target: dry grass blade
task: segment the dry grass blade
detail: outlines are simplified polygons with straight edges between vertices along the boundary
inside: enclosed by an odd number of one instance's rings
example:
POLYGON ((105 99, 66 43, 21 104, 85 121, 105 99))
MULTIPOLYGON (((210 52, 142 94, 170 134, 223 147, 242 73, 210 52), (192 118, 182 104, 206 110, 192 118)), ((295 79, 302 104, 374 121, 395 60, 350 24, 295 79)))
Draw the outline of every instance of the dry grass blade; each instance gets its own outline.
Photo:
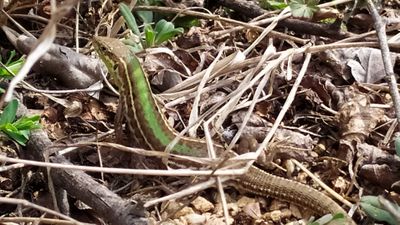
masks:
MULTIPOLYGON (((248 169, 260 155, 263 150, 266 149, 274 134, 274 133, 283 119, 289 107, 293 101, 300 84, 300 83, 306 72, 308 64, 309 64, 311 58, 311 54, 309 53, 308 53, 302 67, 288 96, 284 104, 282 109, 279 113, 271 129, 265 138, 256 151, 254 155, 255 160, 248 162, 247 167, 248 169)), ((304 49, 299 49, 290 51, 289 50, 285 56, 284 54, 279 58, 283 57, 287 57, 292 54, 301 53, 299 52, 304 52, 308 49, 306 48, 302 48, 304 49)))
MULTIPOLYGON (((226 45, 222 45, 217 55, 214 60, 206 70, 204 75, 201 80, 197 88, 197 94, 193 102, 193 104, 191 112, 189 119, 189 124, 195 124, 195 121, 197 121, 199 116, 198 115, 199 104, 201 95, 201 91, 204 87, 216 65, 222 56, 222 54, 224 51, 224 46, 226 45)), ((188 132, 190 137, 196 137, 197 129, 200 124, 198 122, 196 127, 196 125, 190 128, 188 132)))
MULTIPOLYGON (((84 225, 87 223, 82 223, 70 217, 53 210, 35 204, 28 201, 19 199, 11 198, 0 197, 0 201, 1 203, 12 204, 16 204, 30 207, 41 211, 61 218, 70 222, 70 223, 67 224, 75 224, 84 225)), ((1 217, 0 220, 1 221, 2 221, 1 217)))

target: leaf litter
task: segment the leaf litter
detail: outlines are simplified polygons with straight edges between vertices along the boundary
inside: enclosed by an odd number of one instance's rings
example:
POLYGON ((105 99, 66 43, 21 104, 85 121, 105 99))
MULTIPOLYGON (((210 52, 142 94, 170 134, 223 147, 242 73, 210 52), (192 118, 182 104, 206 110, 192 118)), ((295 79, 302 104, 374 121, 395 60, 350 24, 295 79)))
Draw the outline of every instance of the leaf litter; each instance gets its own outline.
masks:
MULTIPOLYGON (((292 163, 290 159, 297 159, 321 180, 341 195, 355 203, 359 201, 359 194, 378 195, 387 192, 392 199, 398 200, 399 158, 394 151, 394 138, 397 131, 394 110, 384 82, 385 75, 379 50, 365 47, 327 50, 314 55, 292 103, 275 133, 273 141, 265 148, 257 161, 259 166, 275 174, 302 182, 319 189, 306 174, 292 163)), ((166 104, 165 113, 171 116, 168 121, 176 130, 183 130, 187 127, 194 101, 198 101, 199 116, 207 113, 222 118, 212 123, 212 133, 216 142, 230 143, 245 121, 242 137, 253 136, 260 144, 271 130, 300 71, 306 50, 278 60, 297 44, 293 42, 269 37, 264 39, 253 49, 246 51, 252 41, 256 41, 259 33, 253 30, 245 29, 214 38, 209 35, 211 31, 227 30, 239 26, 216 20, 201 20, 200 27, 189 29, 183 36, 171 40, 162 46, 165 50, 142 53, 143 64, 150 77, 152 86, 162 105, 166 104), (273 46, 277 49, 262 59, 266 46, 273 46), (263 78, 267 84, 260 87, 260 97, 254 98, 256 91, 263 78), (255 101, 254 110, 247 115, 247 108, 255 101), (215 66, 210 69, 207 80, 202 80, 213 62, 215 66), (224 109, 217 113, 213 106, 218 105, 224 109), (205 87, 196 90, 201 81, 205 87), (237 54, 242 58, 235 62, 237 54), (218 53, 221 59, 216 60, 218 53)), ((60 143, 74 143, 85 140, 85 136, 96 136, 98 132, 105 132, 113 127, 116 108, 116 97, 108 91, 102 91, 99 96, 108 95, 112 97, 96 99, 86 94, 62 94, 59 98, 71 99, 79 105, 76 109, 70 109, 72 105, 61 104, 53 99, 39 100, 44 128, 52 139, 60 143)), ((306 218, 309 213, 286 202, 244 195, 228 188, 227 193, 230 223, 283 223, 306 218)), ((150 211, 150 220, 161 221, 165 224, 223 224, 222 204, 213 190, 206 190, 192 202, 187 199, 164 202, 159 208, 150 211)), ((42 58, 50 69, 35 69, 35 73, 43 75, 49 73, 58 77, 50 81, 59 91, 71 88, 86 88, 101 78, 97 62, 81 54, 71 57, 72 53, 61 53, 72 61, 50 53, 49 58, 42 58), (89 72, 79 66, 87 64, 91 68, 89 72), (96 78, 79 78, 94 73, 96 78), (71 70, 74 74, 73 80, 69 79, 71 70), (55 61, 63 66, 52 65, 55 61), (61 70, 62 66, 73 69, 61 70)), ((101 177, 103 184, 127 198, 135 196, 155 198, 166 194, 165 187, 155 184, 160 181, 174 192, 188 185, 174 184, 174 177, 164 178, 135 177, 108 174, 101 177)), ((114 167, 127 167, 127 164, 145 168, 158 167, 145 157, 134 157, 109 149, 98 149, 89 146, 68 156, 76 163, 114 167)), ((115 7, 101 6, 95 3, 91 8, 85 8, 82 15, 89 19, 112 18, 115 7), (102 15, 93 14, 95 8, 101 8, 102 15)), ((1 189, 9 192, 18 188, 18 175, 9 172, 2 174, 1 189)), ((90 36, 84 33, 94 31, 85 25, 81 29, 88 28, 81 32, 88 53, 90 43, 86 41, 90 36)), ((29 82, 39 84, 39 88, 47 89, 40 76, 28 78, 29 82)), ((30 194, 45 199, 45 192, 40 185, 30 194)), ((201 122, 199 128, 190 134, 203 138, 204 134, 201 122)), ((391 58, 398 72, 397 53, 392 53, 391 58)), ((304 7, 300 17, 309 15, 313 11, 304 7)), ((308 41, 312 38, 306 34, 297 34, 298 38, 308 41)), ((60 27, 60 34, 72 34, 73 31, 60 27)), ((213 10, 227 16, 227 12, 214 6, 213 10)), ((65 26, 72 27, 73 23, 65 19, 65 26)), ((106 35, 105 29, 99 29, 99 35, 106 35)), ((132 140, 122 140, 127 145, 132 144, 132 140)), ((353 16, 365 16, 363 11, 353 16)), ((363 218, 357 214, 356 219, 360 222, 363 218)), ((305 6, 296 1, 299 8, 305 6)), ((327 37, 315 37, 325 41, 327 37)), ((69 48, 72 42, 64 42, 69 48)), ((109 136, 108 141, 113 142, 114 138, 109 136)), ((273 31, 284 31, 278 27, 273 31)), ((23 90, 24 95, 30 90, 23 90)), ((82 210, 81 214, 90 213, 82 210)))

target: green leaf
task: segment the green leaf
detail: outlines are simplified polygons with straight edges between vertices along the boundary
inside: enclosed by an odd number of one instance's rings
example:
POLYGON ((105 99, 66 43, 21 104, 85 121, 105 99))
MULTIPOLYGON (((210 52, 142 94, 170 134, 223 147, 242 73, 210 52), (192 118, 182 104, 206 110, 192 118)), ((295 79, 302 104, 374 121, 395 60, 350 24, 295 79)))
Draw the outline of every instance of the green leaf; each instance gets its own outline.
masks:
POLYGON ((154 30, 158 33, 169 31, 173 29, 174 29, 174 25, 170 22, 167 21, 163 19, 159 21, 158 21, 155 26, 154 30))
POLYGON ((326 214, 328 215, 325 215, 321 217, 315 221, 308 225, 321 225, 325 224, 330 221, 332 220, 333 216, 330 214, 326 214))
POLYGON ((362 196, 360 204, 363 210, 371 217, 378 221, 383 221, 388 223, 392 225, 396 225, 397 223, 395 218, 387 211, 383 209, 379 201, 377 196, 362 196))
POLYGON ((361 198, 361 202, 380 208, 381 206, 381 204, 378 199, 378 196, 374 196, 366 195, 367 196, 362 196, 361 198))
POLYGON ((16 53, 15 50, 11 50, 13 51, 10 51, 10 55, 6 63, 5 64, 5 65, 9 65, 14 57, 15 57, 16 53))
POLYGON ((18 72, 22 67, 25 61, 26 60, 22 57, 19 59, 12 62, 12 58, 13 59, 15 55, 15 51, 11 51, 10 56, 5 64, 6 68, 2 67, 0 69, 0 77, 3 77, 9 79, 13 78, 15 74, 19 73, 18 72))
POLYGON ((131 11, 127 5, 123 3, 120 3, 119 6, 120 12, 121 14, 124 18, 126 23, 133 33, 139 37, 140 37, 140 32, 138 26, 134 17, 131 11))
POLYGON ((20 144, 24 146, 27 140, 27 138, 25 134, 20 132, 13 124, 9 123, 6 124, 1 126, 0 129, 0 130, 4 132, 7 136, 16 141, 20 144))
POLYGON ((2 131, 17 132, 18 132, 18 129, 11 123, 7 123, 3 125, 0 127, 0 128, 2 131))
MULTIPOLYGON (((136 11, 136 13, 140 19, 144 24, 148 24, 153 22, 153 12, 151 11, 136 11)), ((149 6, 149 5, 154 2, 150 2, 147 0, 143 0, 138 2, 139 4, 137 5, 142 5, 149 6)))
POLYGON ((295 17, 308 18, 312 18, 313 14, 320 9, 317 6, 319 1, 317 0, 292 0, 289 4, 293 16, 295 17))
POLYGON ((329 224, 332 222, 334 222, 334 224, 346 224, 346 217, 342 214, 344 213, 337 213, 333 215, 331 214, 327 214, 321 217, 315 221, 308 223, 308 225, 322 225, 329 224))
POLYGON ((28 140, 25 135, 22 134, 18 131, 14 132, 7 130, 3 131, 3 132, 12 139, 16 141, 19 144, 23 146, 25 146, 25 145, 28 140))
POLYGON ((26 141, 29 140, 30 130, 19 130, 19 132, 18 133, 22 135, 26 141))
POLYGON ((139 52, 143 50, 143 46, 140 42, 138 43, 131 39, 125 39, 121 41, 133 52, 134 53, 135 53, 139 52))
POLYGON ((283 9, 287 7, 287 5, 284 1, 280 1, 264 0, 260 0, 259 2, 261 7, 265 9, 274 10, 279 9, 283 9))
MULTIPOLYGON (((140 32, 137 24, 135 19, 127 5, 122 2, 119 6, 121 14, 124 18, 128 26, 132 31, 135 34, 140 38, 142 44, 139 46, 140 43, 131 44, 134 52, 138 52, 135 50, 142 50, 141 46, 150 47, 160 44, 170 39, 178 34, 183 33, 183 28, 175 28, 173 24, 163 19, 157 22, 154 29, 151 27, 150 23, 153 19, 153 14, 147 14, 142 12, 137 15, 143 20, 145 25, 144 28, 144 36, 142 36, 140 32)), ((143 3, 148 5, 148 0, 144 0, 143 3)))
POLYGON ((176 35, 179 34, 183 33, 183 28, 174 28, 174 24, 163 19, 159 21, 158 21, 156 25, 154 31, 155 29, 156 35, 155 44, 158 45, 170 39, 176 35))
MULTIPOLYGON (((20 59, 11 63, 7 65, 8 70, 12 72, 13 74, 17 74, 22 67, 25 61, 23 58, 20 59)), ((10 75, 12 75, 11 73, 10 75)))
POLYGON ((153 47, 155 42, 156 33, 155 32, 150 24, 146 24, 144 28, 145 37, 146 43, 146 47, 153 47))
POLYGON ((0 130, 4 133, 10 138, 16 141, 19 145, 24 145, 29 139, 30 130, 40 128, 39 121, 40 117, 39 115, 35 115, 28 117, 22 117, 14 123, 16 113, 18 106, 18 101, 14 98, 5 108, 0 116, 0 130))
POLYGON ((15 99, 12 100, 12 101, 8 103, 8 105, 4 108, 3 112, 0 116, 0 125, 4 125, 8 123, 12 123, 14 121, 16 113, 18 106, 18 101, 15 99))
POLYGON ((332 220, 345 219, 346 219, 345 215, 342 213, 336 213, 335 215, 334 213, 332 220))
POLYGON ((197 27, 201 25, 201 24, 199 19, 193 16, 182 16, 184 17, 179 17, 176 19, 174 21, 175 26, 177 26, 185 28, 197 27))
POLYGON ((137 16, 139 17, 141 21, 145 24, 151 23, 153 20, 153 12, 149 11, 136 11, 137 16))
POLYGON ((12 124, 19 130, 29 130, 36 129, 40 128, 39 122, 40 116, 38 115, 32 115, 34 116, 27 117, 25 116, 21 118, 12 124))

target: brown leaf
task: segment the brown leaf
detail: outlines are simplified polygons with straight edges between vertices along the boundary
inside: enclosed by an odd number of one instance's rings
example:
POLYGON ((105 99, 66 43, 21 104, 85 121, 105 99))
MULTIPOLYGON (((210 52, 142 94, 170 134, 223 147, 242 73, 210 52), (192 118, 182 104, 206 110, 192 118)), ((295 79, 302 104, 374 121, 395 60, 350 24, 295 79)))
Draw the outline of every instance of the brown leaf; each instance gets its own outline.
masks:
POLYGON ((384 165, 373 164, 370 164, 362 166, 359 172, 359 176, 360 176, 372 183, 376 184, 386 189, 390 188, 393 183, 400 180, 400 175, 399 170, 395 171, 388 166, 390 165, 382 164, 384 165))
POLYGON ((169 69, 165 69, 154 75, 150 82, 151 84, 155 86, 162 92, 171 88, 182 82, 182 74, 177 72, 177 71, 169 69))
POLYGON ((145 69, 150 75, 154 74, 158 74, 160 70, 161 71, 167 69, 171 70, 176 71, 181 74, 188 75, 188 71, 180 61, 179 63, 179 58, 175 57, 175 58, 171 57, 171 55, 164 53, 155 53, 153 54, 146 54, 145 60, 143 66, 144 64, 145 69))
POLYGON ((342 139, 350 141, 355 141, 358 143, 363 143, 365 139, 372 131, 376 126, 378 122, 383 118, 384 112, 382 109, 375 108, 371 108, 369 104, 367 96, 356 92, 350 89, 351 95, 346 95, 351 97, 340 107, 338 117, 338 123, 340 126, 342 139))
POLYGON ((205 94, 202 95, 202 99, 205 99, 201 101, 200 108, 200 113, 203 113, 208 109, 214 105, 220 102, 226 97, 226 93, 221 91, 218 91, 214 92, 215 91, 205 94))

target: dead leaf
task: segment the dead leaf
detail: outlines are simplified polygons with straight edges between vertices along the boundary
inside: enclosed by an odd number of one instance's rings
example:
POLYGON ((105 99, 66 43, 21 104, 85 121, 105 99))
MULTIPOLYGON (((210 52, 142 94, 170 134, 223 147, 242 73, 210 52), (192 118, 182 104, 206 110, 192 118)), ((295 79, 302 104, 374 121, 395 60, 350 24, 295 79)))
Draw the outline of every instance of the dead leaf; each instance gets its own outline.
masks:
POLYGON ((377 184, 382 187, 387 189, 393 185, 396 182, 400 180, 400 167, 397 165, 400 165, 400 159, 397 155, 391 154, 376 147, 365 143, 361 143, 357 145, 357 151, 362 160, 360 163, 360 171, 359 175, 370 182, 377 184))
MULTIPOLYGON (((256 114, 252 113, 250 116, 250 118, 247 123, 247 126, 256 127, 264 127, 266 124, 265 120, 256 114)), ((239 124, 241 124, 247 112, 246 110, 242 110, 232 113, 232 123, 239 124)))
POLYGON ((384 115, 384 110, 376 108, 371 108, 368 101, 368 98, 365 94, 358 93, 355 89, 351 88, 346 90, 347 101, 344 104, 340 106, 338 117, 338 123, 340 126, 342 139, 350 141, 354 140, 358 143, 363 143, 366 137, 369 136, 372 131, 384 115))
POLYGON ((78 101, 66 101, 66 105, 64 110, 64 114, 65 118, 73 117, 77 117, 81 115, 82 111, 82 103, 78 101))
MULTIPOLYGON (((344 80, 349 80, 349 75, 353 76, 353 77, 357 82, 368 83, 375 83, 379 81, 384 78, 385 74, 383 63, 380 50, 372 48, 362 47, 364 48, 348 48, 342 49, 328 50, 324 52, 319 54, 321 60, 330 66, 338 75, 342 76, 344 80)), ((400 54, 391 53, 391 59, 393 65, 399 55, 400 54)))
POLYGON ((180 48, 184 49, 188 49, 193 48, 199 46, 210 46, 213 41, 208 35, 205 35, 210 32, 208 31, 210 30, 206 29, 199 27, 194 26, 190 28, 188 32, 177 38, 176 43, 180 48))
POLYGON ((213 92, 215 91, 204 94, 203 93, 200 108, 200 113, 203 113, 208 109, 214 105, 220 102, 226 97, 226 93, 221 91, 219 91, 213 92))
POLYGON ((375 164, 369 164, 361 167, 359 171, 359 176, 367 180, 372 183, 376 184, 386 189, 392 186, 393 183, 400 180, 400 174, 398 170, 397 171, 390 168, 389 165, 385 164, 381 165, 375 164))
MULTIPOLYGON (((381 52, 379 49, 369 48, 360 48, 355 50, 355 58, 348 60, 347 64, 351 69, 351 73, 356 81, 362 83, 376 83, 384 78, 386 74, 383 63, 381 52)), ((395 54, 391 54, 391 59, 393 66, 397 57, 395 54)))
MULTIPOLYGON (((157 53, 146 54, 146 56, 143 64, 145 69, 150 75, 154 75, 159 73, 159 71, 166 70, 166 69, 170 70, 175 71, 179 74, 190 75, 190 72, 175 54, 174 56, 171 50, 165 50, 164 52, 160 51, 157 51, 157 53), (166 54, 169 53, 171 54, 166 54)), ((154 52, 156 52, 155 49, 154 52)))
POLYGON ((182 77, 180 76, 184 75, 180 73, 175 70, 167 69, 163 69, 165 70, 162 70, 158 73, 154 75, 150 82, 151 84, 155 86, 162 92, 171 88, 182 82, 182 77))
POLYGON ((98 100, 90 98, 89 101, 88 107, 91 114, 95 120, 100 121, 108 121, 110 116, 109 117, 109 112, 105 111, 105 109, 104 105, 100 104, 100 103, 98 100))
POLYGON ((324 77, 323 77, 316 75, 307 75, 309 76, 305 76, 301 84, 304 88, 306 88, 310 89, 317 94, 318 98, 327 106, 334 108, 336 108, 337 104, 342 102, 343 96, 342 92, 333 84, 331 79, 324 77))

